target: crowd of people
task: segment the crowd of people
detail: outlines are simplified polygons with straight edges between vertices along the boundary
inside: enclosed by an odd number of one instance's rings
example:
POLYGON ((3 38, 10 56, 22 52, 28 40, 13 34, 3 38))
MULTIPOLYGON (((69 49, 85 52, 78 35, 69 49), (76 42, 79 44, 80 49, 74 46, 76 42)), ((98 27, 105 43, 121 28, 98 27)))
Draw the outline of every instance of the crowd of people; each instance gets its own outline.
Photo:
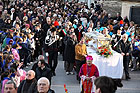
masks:
MULTIPOLYGON (((0 2, 0 69, 2 88, 1 93, 5 93, 5 90, 9 84, 13 85, 13 89, 18 88, 16 93, 38 93, 36 92, 43 93, 40 91, 51 91, 49 93, 54 93, 54 91, 50 89, 51 83, 51 78, 56 75, 56 69, 58 62, 58 57, 59 53, 63 55, 64 67, 67 75, 73 75, 75 74, 73 70, 74 68, 76 71, 76 76, 78 81, 88 79, 85 83, 89 80, 93 80, 93 78, 89 78, 89 76, 99 77, 98 67, 97 69, 93 64, 88 64, 93 60, 88 55, 86 50, 85 37, 84 33, 89 32, 96 31, 111 39, 112 49, 122 54, 125 74, 127 80, 131 79, 128 70, 130 63, 130 67, 132 67, 131 71, 137 70, 140 66, 138 66, 138 62, 140 62, 140 41, 140 36, 136 28, 137 25, 132 21, 129 21, 127 17, 122 18, 120 13, 117 13, 115 17, 103 10, 101 5, 96 1, 91 4, 90 8, 83 2, 79 3, 73 0, 70 2, 51 2, 51 0, 46 0, 42 1, 38 0, 12 0, 7 2, 3 1, 0 2), (96 74, 85 72, 86 66, 88 69, 95 68, 96 74), (27 72, 23 69, 27 67, 33 63, 34 63, 32 69, 27 72), (48 87, 47 90, 41 90, 40 86, 48 87), (88 77, 85 73, 89 73, 88 77), (48 84, 44 84, 45 81, 48 84)), ((88 91, 84 86, 82 91, 88 91)), ((91 93, 92 89, 90 91, 85 93, 91 93)))

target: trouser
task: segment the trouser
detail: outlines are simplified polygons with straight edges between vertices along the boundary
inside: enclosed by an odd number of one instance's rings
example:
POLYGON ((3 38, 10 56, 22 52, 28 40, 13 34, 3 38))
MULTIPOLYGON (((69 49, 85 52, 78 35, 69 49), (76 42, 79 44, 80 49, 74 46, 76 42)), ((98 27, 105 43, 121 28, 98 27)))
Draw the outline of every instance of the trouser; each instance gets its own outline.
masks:
POLYGON ((29 64, 31 60, 31 55, 32 54, 28 53, 26 55, 25 53, 24 59, 24 63, 26 67, 28 62, 29 64))
POLYGON ((37 59, 39 55, 42 55, 42 47, 40 46, 36 46, 36 48, 34 52, 35 52, 34 55, 34 60, 36 57, 37 59))
POLYGON ((123 63, 125 75, 127 77, 129 77, 129 71, 128 73, 129 63, 129 56, 124 56, 123 59, 123 63))
POLYGON ((48 56, 46 56, 46 53, 44 49, 42 47, 42 52, 45 59, 46 61, 47 59, 48 56))
POLYGON ((76 64, 76 70, 77 76, 77 80, 80 80, 79 73, 81 66, 87 62, 84 60, 85 61, 75 60, 76 64))
POLYGON ((48 52, 49 56, 49 64, 51 68, 51 70, 55 72, 56 66, 57 68, 58 60, 58 52, 56 51, 50 51, 52 52, 48 52))
POLYGON ((140 51, 139 50, 136 50, 132 51, 132 57, 133 55, 132 59, 133 69, 137 69, 137 62, 139 61, 140 55, 140 51))
POLYGON ((66 62, 66 72, 71 72, 73 69, 74 65, 75 64, 67 61, 66 62))
POLYGON ((132 59, 133 69, 137 69, 137 63, 138 57, 132 57, 132 59))
POLYGON ((0 51, 2 51, 2 45, 0 43, 0 51))

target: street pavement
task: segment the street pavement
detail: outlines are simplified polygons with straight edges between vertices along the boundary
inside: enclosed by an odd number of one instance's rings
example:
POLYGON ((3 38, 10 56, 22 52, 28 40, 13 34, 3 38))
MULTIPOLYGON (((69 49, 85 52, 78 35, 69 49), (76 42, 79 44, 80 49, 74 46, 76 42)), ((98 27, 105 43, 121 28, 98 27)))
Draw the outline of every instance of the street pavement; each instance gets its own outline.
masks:
MULTIPOLYGON (((80 87, 79 83, 76 79, 76 75, 66 75, 64 68, 64 62, 62 60, 62 56, 60 55, 58 59, 59 61, 58 60, 58 65, 56 71, 56 77, 55 75, 52 79, 52 82, 51 89, 55 90, 56 93, 65 93, 64 86, 65 83, 66 85, 66 87, 68 91, 68 93, 80 93, 80 87)), ((131 79, 127 81, 126 80, 122 80, 123 86, 122 88, 118 88, 116 92, 117 93, 140 93, 140 69, 139 71, 135 71, 131 72, 130 70, 130 75, 131 79)), ((31 65, 29 69, 27 69, 28 71, 31 67, 31 65)))

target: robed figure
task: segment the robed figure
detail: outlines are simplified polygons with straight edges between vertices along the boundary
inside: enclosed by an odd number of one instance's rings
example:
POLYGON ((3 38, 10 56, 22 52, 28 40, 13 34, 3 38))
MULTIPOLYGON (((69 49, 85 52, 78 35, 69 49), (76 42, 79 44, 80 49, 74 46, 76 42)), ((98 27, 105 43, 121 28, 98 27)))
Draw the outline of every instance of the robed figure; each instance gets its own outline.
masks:
POLYGON ((81 93, 94 93, 94 81, 98 76, 99 78, 99 73, 97 67, 93 64, 92 63, 93 59, 91 55, 90 57, 89 54, 86 58, 86 63, 82 65, 82 67, 80 69, 79 75, 81 79, 81 81, 80 86, 82 90, 81 89, 81 93))

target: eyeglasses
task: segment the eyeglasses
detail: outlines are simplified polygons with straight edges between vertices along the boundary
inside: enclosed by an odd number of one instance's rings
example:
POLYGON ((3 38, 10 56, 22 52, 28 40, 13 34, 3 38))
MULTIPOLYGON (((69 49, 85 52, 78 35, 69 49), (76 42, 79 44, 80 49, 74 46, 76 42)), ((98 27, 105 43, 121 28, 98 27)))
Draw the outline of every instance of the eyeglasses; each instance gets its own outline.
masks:
POLYGON ((31 74, 26 74, 27 77, 28 75, 31 76, 31 74))

